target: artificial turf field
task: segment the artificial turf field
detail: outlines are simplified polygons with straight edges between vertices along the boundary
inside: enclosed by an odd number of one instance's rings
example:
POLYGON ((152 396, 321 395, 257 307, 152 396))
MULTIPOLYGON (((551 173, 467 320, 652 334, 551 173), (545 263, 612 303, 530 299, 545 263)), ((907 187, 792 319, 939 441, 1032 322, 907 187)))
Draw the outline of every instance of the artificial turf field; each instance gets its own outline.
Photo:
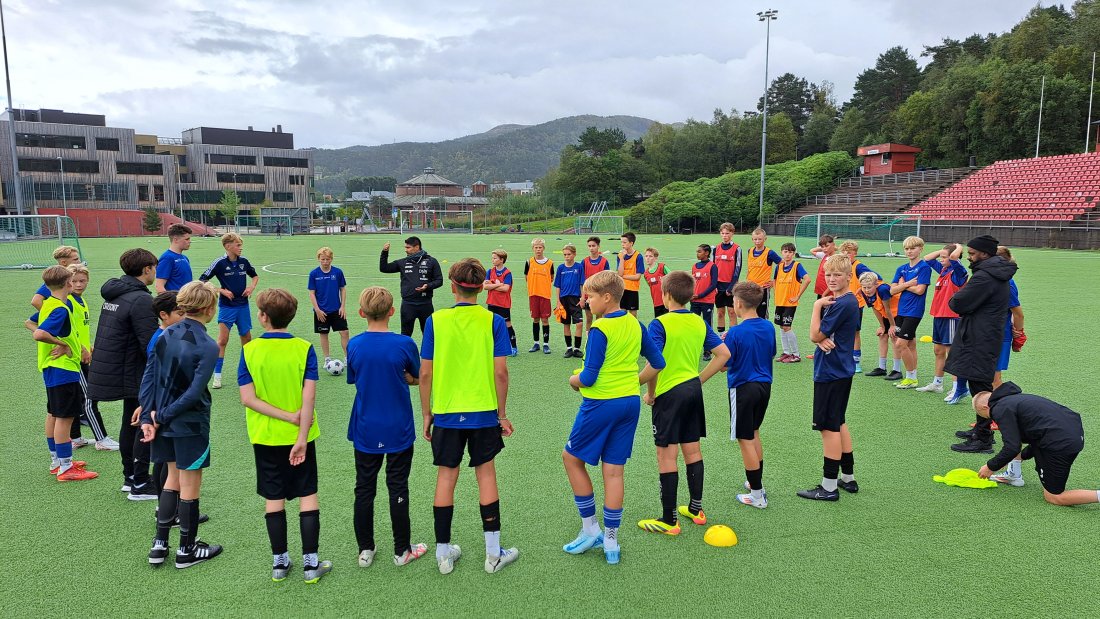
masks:
MULTIPOLYGON (((129 502, 122 493, 119 455, 87 447, 76 452, 101 478, 62 485, 48 477, 43 437, 44 389, 34 366, 34 345, 23 325, 39 272, 1 272, 4 417, 0 545, 8 572, 0 596, 0 615, 43 616, 64 612, 101 616, 173 615, 260 616, 291 612, 313 615, 715 616, 736 613, 777 616, 969 616, 1098 615, 1100 508, 1060 508, 1045 504, 1034 468, 1025 462, 1026 487, 968 491, 932 483, 931 476, 958 467, 978 468, 989 456, 952 453, 953 432, 974 420, 970 407, 944 405, 942 395, 900 391, 881 379, 856 376, 848 412, 861 491, 834 504, 801 500, 793 494, 821 480, 821 439, 810 429, 812 362, 776 365, 771 404, 762 429, 770 507, 759 511, 734 502, 745 475, 737 447, 730 442, 724 375, 706 384, 709 437, 702 442, 706 468, 705 509, 711 523, 728 523, 741 539, 737 546, 718 550, 702 543, 704 528, 686 522, 678 538, 647 534, 634 525, 639 519, 660 515, 656 463, 644 405, 627 476, 621 565, 609 567, 598 550, 577 558, 561 551, 580 525, 559 456, 580 399, 565 383, 579 361, 565 358, 560 325, 552 327, 552 355, 531 354, 522 270, 531 236, 424 236, 424 248, 442 261, 476 255, 487 264, 490 250, 504 246, 516 276, 513 312, 521 353, 510 361, 509 415, 516 427, 497 463, 502 509, 502 545, 521 549, 520 561, 497 575, 483 572, 484 549, 472 470, 463 471, 457 492, 453 539, 465 552, 451 576, 439 575, 434 560, 431 502, 435 475, 428 444, 419 439, 411 481, 413 541, 429 543, 429 556, 400 569, 388 560, 391 541, 384 481, 376 505, 377 563, 368 569, 358 569, 352 523, 354 460, 346 429, 354 387, 323 373, 318 390, 321 556, 336 566, 318 585, 304 585, 297 567, 287 582, 270 582, 271 557, 234 375, 240 347, 234 333, 227 352, 226 387, 213 393, 212 464, 204 476, 201 509, 212 517, 199 535, 227 549, 217 560, 186 570, 147 566, 155 502, 129 502)), ((1029 342, 1004 375, 1027 391, 1055 399, 1081 413, 1088 436, 1100 436, 1093 368, 1100 341, 1094 324, 1100 254, 1022 249, 1015 252, 1029 342)), ((403 256, 400 236, 283 237, 245 237, 245 254, 261 272, 260 287, 286 287, 299 295, 299 313, 290 330, 314 342, 305 279, 318 246, 330 245, 348 280, 349 319, 353 336, 366 326, 352 315, 361 288, 381 284, 397 294, 398 276, 378 273, 378 251, 385 240, 393 243, 392 258, 403 256)), ((97 321, 102 281, 118 275, 117 256, 136 245, 160 254, 167 239, 82 239, 92 278, 87 298, 97 321)), ((671 269, 689 269, 697 243, 714 239, 698 236, 641 236, 636 247, 656 246, 671 269)), ((1069 487, 1100 488, 1100 449, 1091 445, 1076 459, 1069 487)), ((194 239, 189 255, 196 276, 223 251, 217 239, 194 239)), ((808 353, 809 291, 795 320, 802 353, 808 353)), ((557 263, 566 240, 583 246, 584 237, 550 235, 546 246, 557 263)), ((932 375, 932 344, 919 344, 921 385, 932 375)), ((290 555, 300 554, 295 504, 288 505, 290 555)), ((101 405, 108 429, 117 437, 121 403, 101 405)), ((871 258, 871 268, 891 275, 899 259, 871 258)), ((864 370, 874 366, 873 337, 864 340, 864 370)), ((452 303, 446 286, 436 293, 436 308, 452 303)), ((653 318, 643 290, 641 320, 653 318)), ((604 240, 604 250, 618 251, 618 240, 604 240)), ((681 473, 681 503, 686 503, 686 475, 681 473)), ((927 316, 918 335, 932 333, 927 316)), ((422 422, 414 389, 417 431, 422 422)))

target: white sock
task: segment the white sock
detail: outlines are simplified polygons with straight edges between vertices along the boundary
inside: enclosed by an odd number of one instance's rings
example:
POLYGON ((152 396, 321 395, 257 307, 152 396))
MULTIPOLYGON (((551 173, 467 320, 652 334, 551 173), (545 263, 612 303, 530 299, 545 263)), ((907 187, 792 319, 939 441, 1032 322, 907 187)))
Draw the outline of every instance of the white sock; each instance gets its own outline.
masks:
POLYGON ((583 525, 582 530, 586 536, 594 537, 600 534, 600 526, 595 515, 582 518, 583 525))
POLYGON ((763 492, 764 494, 763 488, 759 489, 750 489, 750 494, 754 500, 759 500, 763 498, 763 492))
POLYGON ((1100 502, 1100 490, 1097 490, 1097 501, 1100 502))
POLYGON ((798 341, 797 336, 793 330, 788 332, 790 343, 791 354, 795 356, 799 356, 799 352, 798 341))
POLYGON ((782 349, 782 353, 785 355, 789 354, 789 350, 787 333, 780 331, 780 340, 782 349))
POLYGON ((437 560, 441 559, 450 553, 451 547, 451 543, 437 543, 436 548, 436 556, 437 560))
POLYGON ((501 555, 500 544, 500 531, 486 531, 484 533, 487 557, 494 559, 501 555))
POLYGON ((837 479, 829 479, 823 477, 821 485, 824 489, 831 492, 837 490, 837 479))
POLYGON ((51 456, 50 469, 58 468, 60 465, 60 461, 54 452, 51 452, 51 456))
POLYGON ((894 359, 893 364, 893 371, 897 372, 901 372, 902 368, 902 361, 899 359, 894 359))
POLYGON ((1018 460, 1012 460, 1008 465, 1007 469, 1007 473, 1012 477, 1022 477, 1022 462, 1018 460))
POLYGON ((878 363, 878 367, 881 369, 885 370, 887 366, 887 358, 885 357, 879 357, 878 363))
POLYGON ((854 481, 854 479, 855 481, 854 474, 845 474, 841 473, 840 478, 840 479, 846 483, 850 483, 854 481))
POLYGON ((618 528, 604 528, 604 540, 603 544, 605 551, 614 551, 619 549, 619 544, 617 538, 618 528))
POLYGON ((943 376, 934 376, 933 379, 933 384, 942 385, 944 381, 944 380, 943 376))
POLYGON ((906 378, 913 380, 917 380, 917 370, 912 370, 914 371, 906 371, 906 378))

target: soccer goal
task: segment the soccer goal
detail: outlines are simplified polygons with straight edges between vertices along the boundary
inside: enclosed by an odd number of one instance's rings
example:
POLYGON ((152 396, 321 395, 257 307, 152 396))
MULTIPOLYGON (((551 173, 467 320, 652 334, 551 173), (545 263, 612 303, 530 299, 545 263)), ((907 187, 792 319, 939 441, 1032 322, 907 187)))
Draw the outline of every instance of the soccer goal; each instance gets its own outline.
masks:
POLYGON ((903 240, 909 236, 919 236, 921 227, 921 215, 908 213, 884 213, 871 214, 847 213, 845 214, 819 214, 803 216, 797 222, 794 233, 794 242, 802 257, 806 257, 809 249, 817 246, 819 237, 824 234, 832 235, 838 244, 846 240, 856 241, 859 245, 859 253, 868 256, 898 256, 903 254, 903 240))
POLYGON ((443 210, 430 210, 411 209, 399 211, 399 227, 402 233, 455 233, 474 234, 473 211, 443 210))
POLYGON ((75 247, 80 251, 79 238, 73 221, 69 217, 50 215, 0 215, 0 269, 36 269, 43 268, 56 264, 52 256, 53 251, 60 245, 69 245, 75 247))
POLYGON ((624 217, 603 215, 599 216, 577 216, 575 224, 575 230, 577 234, 612 235, 621 235, 624 231, 624 217))

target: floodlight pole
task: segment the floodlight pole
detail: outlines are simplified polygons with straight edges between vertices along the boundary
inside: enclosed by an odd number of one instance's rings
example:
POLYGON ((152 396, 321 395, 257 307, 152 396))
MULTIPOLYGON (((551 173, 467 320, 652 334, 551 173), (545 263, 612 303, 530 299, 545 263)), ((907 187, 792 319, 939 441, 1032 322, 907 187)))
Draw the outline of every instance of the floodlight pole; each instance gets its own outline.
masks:
POLYGON ((6 39, 6 30, 4 22, 2 0, 0 0, 0 38, 2 42, 8 107, 7 105, 9 132, 9 144, 12 163, 13 182, 12 187, 16 205, 16 214, 20 215, 24 214, 23 203, 16 146, 14 108, 12 102, 11 86, 6 39))
POLYGON ((67 202, 66 195, 64 170, 63 159, 60 155, 57 158, 59 162, 60 166, 61 184, 61 189, 63 206, 64 216, 68 218, 67 207, 67 202))
POLYGON ((761 149, 759 200, 758 226, 764 215, 764 199, 766 155, 767 145, 768 77, 770 46, 770 22, 777 19, 778 10, 769 9, 757 13, 758 21, 766 22, 766 42, 765 65, 763 100, 762 136, 761 149))
POLYGON ((1035 154, 1036 159, 1039 155, 1039 151, 1041 132, 1042 115, 1045 95, 1045 76, 1044 74, 1041 84, 1041 92, 1039 112, 1036 141, 1035 154))
POLYGON ((1092 117, 1093 97, 1095 82, 1096 54, 1095 50, 1092 57, 1092 68, 1090 84, 1090 92, 1088 110, 1088 119, 1086 125, 1086 136, 1084 153, 1089 153, 1089 141, 1092 122, 1092 117))

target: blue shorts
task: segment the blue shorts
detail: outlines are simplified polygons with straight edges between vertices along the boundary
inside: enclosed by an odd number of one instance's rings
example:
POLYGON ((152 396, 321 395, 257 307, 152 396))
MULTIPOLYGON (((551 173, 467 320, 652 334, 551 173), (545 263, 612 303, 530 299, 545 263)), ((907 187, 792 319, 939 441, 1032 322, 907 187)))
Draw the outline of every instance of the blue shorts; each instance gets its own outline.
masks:
POLYGON ((959 320, 958 318, 947 318, 933 317, 933 331, 932 338, 934 343, 940 345, 951 346, 953 341, 959 320))
POLYGON ((249 305, 237 307, 219 307, 218 314, 218 323, 228 325, 231 329, 235 324, 240 336, 248 335, 252 327, 250 309, 249 305))
POLYGON ((625 465, 631 455, 635 432, 639 421, 641 400, 639 396, 626 396, 607 400, 583 399, 565 448, 566 452, 592 466, 598 465, 601 460, 605 463, 615 465, 625 465))
POLYGON ((1010 339, 1005 339, 1002 344, 1000 355, 998 360, 997 371, 1003 371, 1008 369, 1011 352, 1012 340, 1010 339))

